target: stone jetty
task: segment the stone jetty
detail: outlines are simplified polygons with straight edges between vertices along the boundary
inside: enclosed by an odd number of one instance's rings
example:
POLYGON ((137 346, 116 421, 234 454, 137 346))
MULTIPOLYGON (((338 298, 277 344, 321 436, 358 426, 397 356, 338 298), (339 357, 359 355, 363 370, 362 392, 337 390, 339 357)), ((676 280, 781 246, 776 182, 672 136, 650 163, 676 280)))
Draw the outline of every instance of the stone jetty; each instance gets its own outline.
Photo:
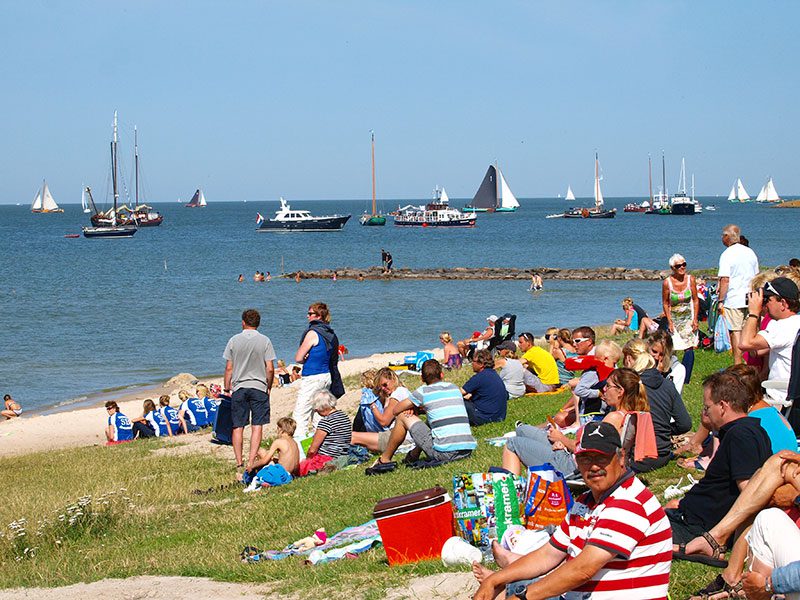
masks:
POLYGON ((520 269, 500 267, 484 267, 474 268, 466 267, 419 269, 399 268, 385 274, 380 267, 372 267, 365 269, 355 269, 348 266, 333 270, 287 272, 283 277, 296 279, 299 274, 299 279, 332 279, 335 271, 337 279, 362 279, 445 280, 529 280, 533 271, 540 274, 546 280, 594 280, 598 281, 613 280, 661 280, 668 275, 670 271, 619 267, 581 268, 570 268, 562 269, 547 267, 538 267, 526 269, 520 269))

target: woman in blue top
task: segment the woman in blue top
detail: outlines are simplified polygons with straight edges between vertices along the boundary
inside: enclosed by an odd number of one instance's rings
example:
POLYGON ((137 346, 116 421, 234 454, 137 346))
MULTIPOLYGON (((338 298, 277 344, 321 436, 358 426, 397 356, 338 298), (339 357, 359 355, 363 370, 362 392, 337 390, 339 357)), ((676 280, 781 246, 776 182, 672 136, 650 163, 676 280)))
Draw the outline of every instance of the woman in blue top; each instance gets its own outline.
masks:
POLYGON ((105 406, 108 413, 108 422, 105 433, 109 444, 115 444, 133 440, 133 433, 131 421, 125 415, 121 413, 116 401, 106 401, 105 406))
POLYGON ((174 436, 182 433, 182 429, 178 412, 175 408, 170 406, 170 396, 165 394, 165 395, 160 396, 159 401, 160 406, 159 411, 161 414, 167 425, 169 436, 174 436))
MULTIPOLYGON (((297 440, 306 439, 313 414, 313 424, 315 428, 320 418, 314 411, 311 398, 320 390, 332 390, 336 397, 342 396, 333 389, 334 377, 338 377, 338 339, 330 326, 331 316, 326 304, 319 302, 310 305, 307 312, 308 327, 303 336, 294 361, 303 365, 302 376, 294 411, 292 416, 296 422, 297 426, 294 436, 297 440), (331 369, 336 368, 335 374, 331 369)), ((341 387, 340 377, 338 383, 341 387)))
POLYGON ((130 420, 132 422, 134 438, 148 438, 157 436, 158 424, 153 419, 153 414, 155 411, 155 405, 152 400, 148 399, 143 402, 143 412, 141 416, 130 420))

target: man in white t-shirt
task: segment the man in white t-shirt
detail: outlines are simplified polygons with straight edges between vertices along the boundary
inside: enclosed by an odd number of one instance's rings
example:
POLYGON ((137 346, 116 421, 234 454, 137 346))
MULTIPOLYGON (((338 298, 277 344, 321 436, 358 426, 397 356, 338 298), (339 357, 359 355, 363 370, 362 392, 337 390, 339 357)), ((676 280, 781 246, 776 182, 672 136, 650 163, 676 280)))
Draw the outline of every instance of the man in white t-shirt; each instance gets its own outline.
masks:
POLYGON ((740 227, 731 224, 726 226, 722 232, 722 241, 727 249, 721 254, 719 262, 718 304, 721 314, 725 314, 730 334, 731 346, 735 364, 742 364, 741 332, 747 312, 747 294, 750 290, 750 283, 752 279, 759 271, 758 259, 754 252, 748 247, 741 243, 740 227))
MULTIPOLYGON (((790 278, 779 277, 766 283, 763 288, 750 294, 748 306, 749 313, 742 331, 741 349, 751 351, 769 349, 769 379, 773 380, 788 381, 790 377, 792 348, 800 326, 800 317, 797 313, 800 306, 798 287, 790 278), (764 331, 758 331, 761 312, 764 305, 772 319, 764 331)), ((786 390, 766 389, 769 399, 779 403, 786 401, 786 390)))

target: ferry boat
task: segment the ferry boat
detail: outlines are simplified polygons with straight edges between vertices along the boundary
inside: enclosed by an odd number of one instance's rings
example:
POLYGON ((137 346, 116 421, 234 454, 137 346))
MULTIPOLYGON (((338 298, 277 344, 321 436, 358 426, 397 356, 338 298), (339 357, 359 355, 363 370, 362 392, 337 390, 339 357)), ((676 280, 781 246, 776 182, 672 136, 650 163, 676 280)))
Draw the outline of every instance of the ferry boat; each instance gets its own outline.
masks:
POLYGON ((448 198, 444 189, 436 187, 434 191, 434 197, 432 201, 424 206, 408 205, 397 210, 394 214, 394 225, 399 226, 432 227, 474 227, 477 219, 474 213, 468 214, 449 206, 448 198))
POLYGON ((268 220, 257 214, 257 232, 273 232, 290 231, 308 232, 323 231, 340 231, 352 215, 312 216, 308 210, 294 210, 281 196, 280 201, 280 209, 276 211, 276 217, 268 220))

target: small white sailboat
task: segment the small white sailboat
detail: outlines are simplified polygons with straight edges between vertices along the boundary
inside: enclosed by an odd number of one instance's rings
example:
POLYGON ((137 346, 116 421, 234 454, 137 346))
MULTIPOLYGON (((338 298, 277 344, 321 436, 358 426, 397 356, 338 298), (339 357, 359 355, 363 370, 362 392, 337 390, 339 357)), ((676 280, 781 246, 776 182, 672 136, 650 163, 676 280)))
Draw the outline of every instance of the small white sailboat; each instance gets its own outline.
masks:
POLYGON ((737 178, 736 182, 733 185, 729 194, 728 199, 731 202, 738 202, 742 203, 746 202, 750 202, 751 198, 746 191, 742 182, 740 178, 737 178))
POLYGON ((568 185, 568 189, 565 198, 566 201, 575 201, 575 197, 570 185, 568 185))
POLYGON ((769 177, 768 181, 761 189, 756 199, 756 203, 777 203, 782 201, 776 190, 774 184, 773 179, 769 177))
POLYGON ((93 211, 89 207, 86 194, 88 188, 86 186, 82 186, 81 204, 82 212, 87 214, 93 211))
POLYGON ((64 211, 56 203, 47 185, 46 181, 43 180, 42 188, 38 190, 31 205, 31 212, 36 213, 63 213, 64 211))

